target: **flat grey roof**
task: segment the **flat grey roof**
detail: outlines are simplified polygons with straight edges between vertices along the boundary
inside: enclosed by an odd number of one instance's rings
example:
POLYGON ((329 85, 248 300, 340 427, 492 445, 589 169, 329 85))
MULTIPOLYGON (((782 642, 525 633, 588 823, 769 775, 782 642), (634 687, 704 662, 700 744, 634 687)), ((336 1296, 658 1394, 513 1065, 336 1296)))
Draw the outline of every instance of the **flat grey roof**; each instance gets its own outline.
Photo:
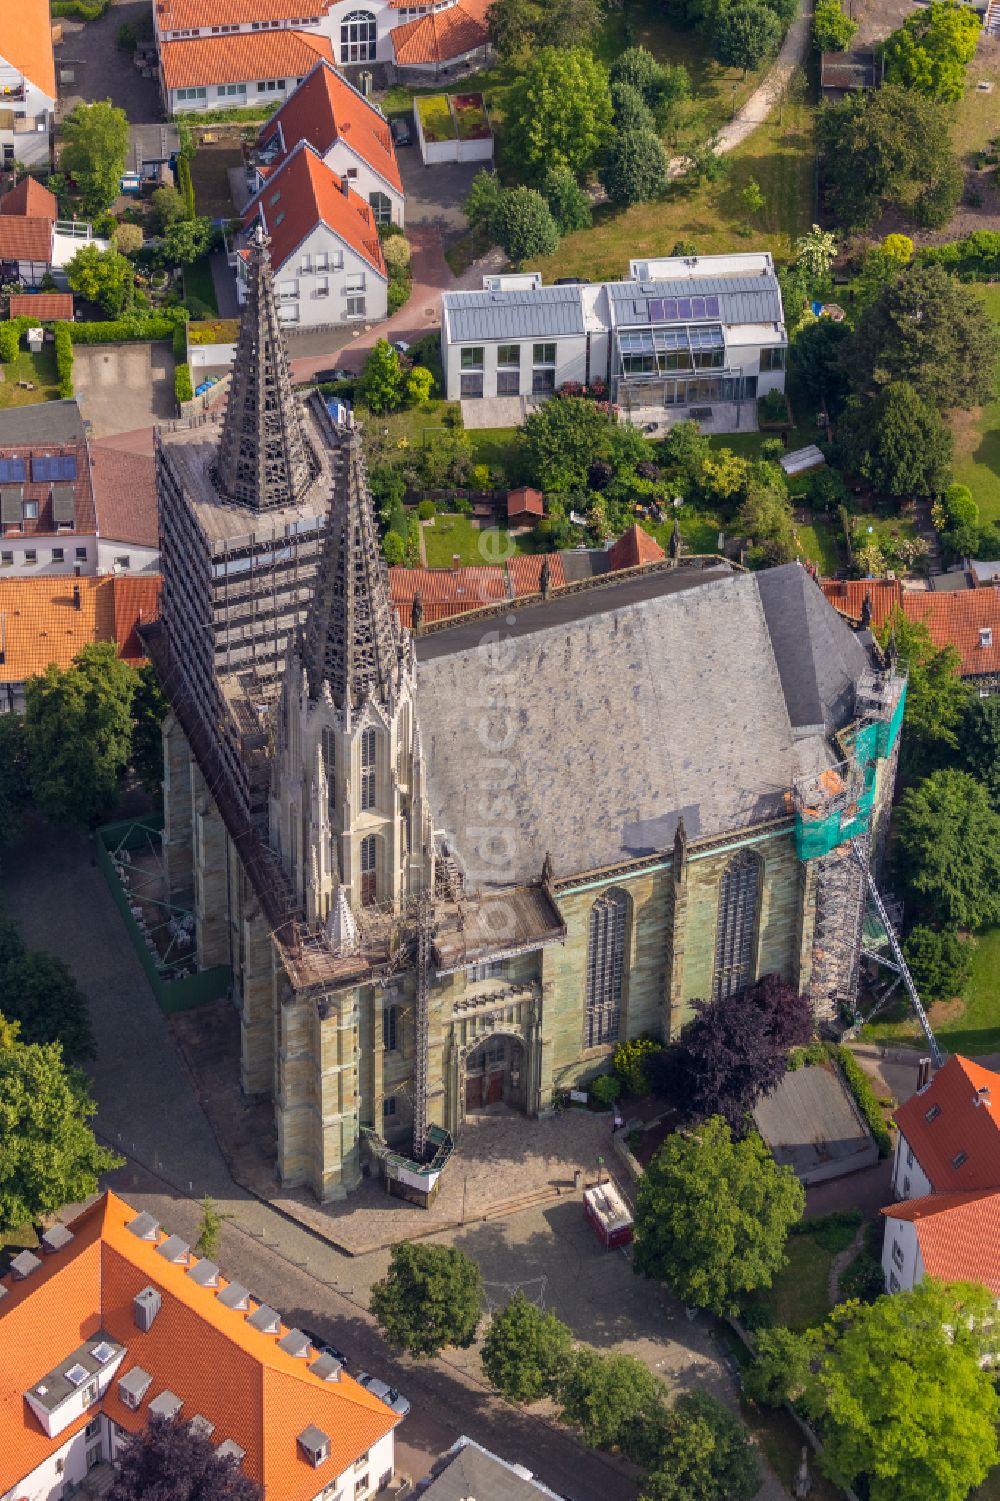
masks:
POLYGON ((877 1159, 877 1150, 840 1077, 832 1067, 809 1066, 784 1074, 774 1092, 759 1101, 753 1112, 758 1129, 779 1165, 790 1165, 804 1183, 837 1176, 867 1166, 877 1159))
POLYGON ((585 326, 580 288, 569 286, 494 292, 482 291, 444 293, 442 302, 450 339, 454 342, 466 342, 476 339, 490 340, 582 334, 585 326))
POLYGON ((651 319, 648 304, 650 299, 683 298, 698 296, 714 296, 719 298, 719 317, 695 320, 718 322, 725 324, 751 324, 781 322, 783 318, 779 285, 773 271, 753 276, 696 276, 689 279, 640 282, 628 281, 610 283, 607 288, 616 324, 629 326, 668 321, 691 323, 691 317, 673 320, 651 319))
POLYGON ((63 399, 18 407, 13 407, 0 411, 0 450, 5 446, 54 446, 86 442, 86 435, 78 404, 75 399, 63 399))
POLYGON ((93 1358, 93 1350, 103 1343, 112 1347, 117 1355, 124 1347, 100 1330, 94 1337, 77 1347, 29 1389, 32 1400, 48 1412, 52 1412, 73 1394, 79 1392, 86 1381, 75 1382, 67 1379, 66 1372, 79 1365, 87 1372, 87 1380, 98 1375, 110 1362, 101 1362, 93 1358))

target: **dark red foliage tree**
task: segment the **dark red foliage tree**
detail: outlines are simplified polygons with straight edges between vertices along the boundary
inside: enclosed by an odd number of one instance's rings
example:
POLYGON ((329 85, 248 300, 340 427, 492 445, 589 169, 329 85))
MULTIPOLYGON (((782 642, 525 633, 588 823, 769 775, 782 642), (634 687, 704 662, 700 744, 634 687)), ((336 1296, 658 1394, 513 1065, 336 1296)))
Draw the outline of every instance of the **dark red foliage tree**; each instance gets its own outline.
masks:
POLYGON ((748 1115, 760 1098, 774 1089, 785 1072, 788 1050, 809 1040, 812 1032, 812 1019, 808 1000, 777 975, 767 975, 743 993, 713 1001, 694 1001, 695 1015, 682 1030, 676 1042, 650 1058, 647 1067, 656 1094, 667 1094, 683 1113, 699 1120, 721 1114, 735 1135, 744 1134, 748 1115))
POLYGON ((153 1415, 146 1429, 134 1435, 122 1455, 117 1475, 108 1495, 110 1501, 189 1501, 262 1501, 263 1489, 243 1472, 235 1458, 217 1455, 215 1444, 182 1420, 169 1420, 153 1415))

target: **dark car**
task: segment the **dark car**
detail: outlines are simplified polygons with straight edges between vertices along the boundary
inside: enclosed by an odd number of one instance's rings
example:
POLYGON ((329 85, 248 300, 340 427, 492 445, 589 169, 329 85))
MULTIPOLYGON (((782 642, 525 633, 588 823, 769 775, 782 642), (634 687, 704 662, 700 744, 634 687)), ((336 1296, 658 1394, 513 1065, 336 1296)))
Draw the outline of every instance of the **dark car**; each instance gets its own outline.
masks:
POLYGON ((347 1356, 340 1350, 314 1331, 307 1329, 301 1330, 319 1354, 326 1354, 339 1361, 345 1369, 349 1369, 347 1356))
POLYGON ((391 121, 391 129, 393 140, 397 146, 409 146, 412 142, 412 133, 409 120, 404 116, 398 116, 391 121))
POLYGON ((312 379, 317 384, 322 384, 340 381, 348 381, 356 378, 352 372, 337 368, 316 371, 312 379))
POLYGON ((590 285, 589 279, 579 277, 564 277, 555 279, 554 285, 561 286, 565 286, 590 285))

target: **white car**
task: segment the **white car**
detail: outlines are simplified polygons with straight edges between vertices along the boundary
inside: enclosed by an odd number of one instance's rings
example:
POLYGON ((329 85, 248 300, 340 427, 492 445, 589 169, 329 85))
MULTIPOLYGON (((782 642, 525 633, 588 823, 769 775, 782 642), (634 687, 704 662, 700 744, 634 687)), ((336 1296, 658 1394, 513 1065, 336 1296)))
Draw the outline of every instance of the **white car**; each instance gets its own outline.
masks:
POLYGON ((357 1373, 356 1380, 370 1391, 395 1413, 404 1419, 409 1413, 411 1408, 410 1402, 395 1388, 364 1371, 357 1373))
POLYGON ((402 340, 393 341, 392 347, 401 354, 406 354, 409 350, 411 346, 407 341, 402 340))

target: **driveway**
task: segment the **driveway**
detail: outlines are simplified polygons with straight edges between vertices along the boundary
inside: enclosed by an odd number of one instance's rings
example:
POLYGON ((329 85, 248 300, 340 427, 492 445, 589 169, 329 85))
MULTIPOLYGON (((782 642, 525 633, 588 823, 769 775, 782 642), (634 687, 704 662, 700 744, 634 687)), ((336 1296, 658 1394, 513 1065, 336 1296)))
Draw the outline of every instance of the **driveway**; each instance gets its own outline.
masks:
MULTIPOLYGON (((62 67, 72 68, 76 80, 60 88, 59 112, 65 115, 76 103, 108 99, 115 105, 125 110, 131 123, 148 123, 164 119, 157 79, 144 79, 133 64, 132 54, 116 48, 116 38, 119 27, 124 23, 132 25, 140 36, 152 36, 150 0, 114 0, 100 19, 86 23, 70 18, 62 18, 63 42, 56 49, 57 70, 62 67)), ((19 0, 7 0, 14 7, 19 0)))
POLYGON ((74 353, 74 385, 84 419, 91 422, 91 436, 98 438, 143 429, 172 418, 176 412, 173 390, 173 357, 168 342, 104 345, 76 345, 74 353))
POLYGON ((425 167, 415 139, 412 146, 397 149, 397 158, 406 195, 406 229, 430 225, 439 228, 447 244, 464 235, 468 227, 463 206, 469 194, 473 180, 479 171, 490 167, 490 163, 449 163, 425 167))

